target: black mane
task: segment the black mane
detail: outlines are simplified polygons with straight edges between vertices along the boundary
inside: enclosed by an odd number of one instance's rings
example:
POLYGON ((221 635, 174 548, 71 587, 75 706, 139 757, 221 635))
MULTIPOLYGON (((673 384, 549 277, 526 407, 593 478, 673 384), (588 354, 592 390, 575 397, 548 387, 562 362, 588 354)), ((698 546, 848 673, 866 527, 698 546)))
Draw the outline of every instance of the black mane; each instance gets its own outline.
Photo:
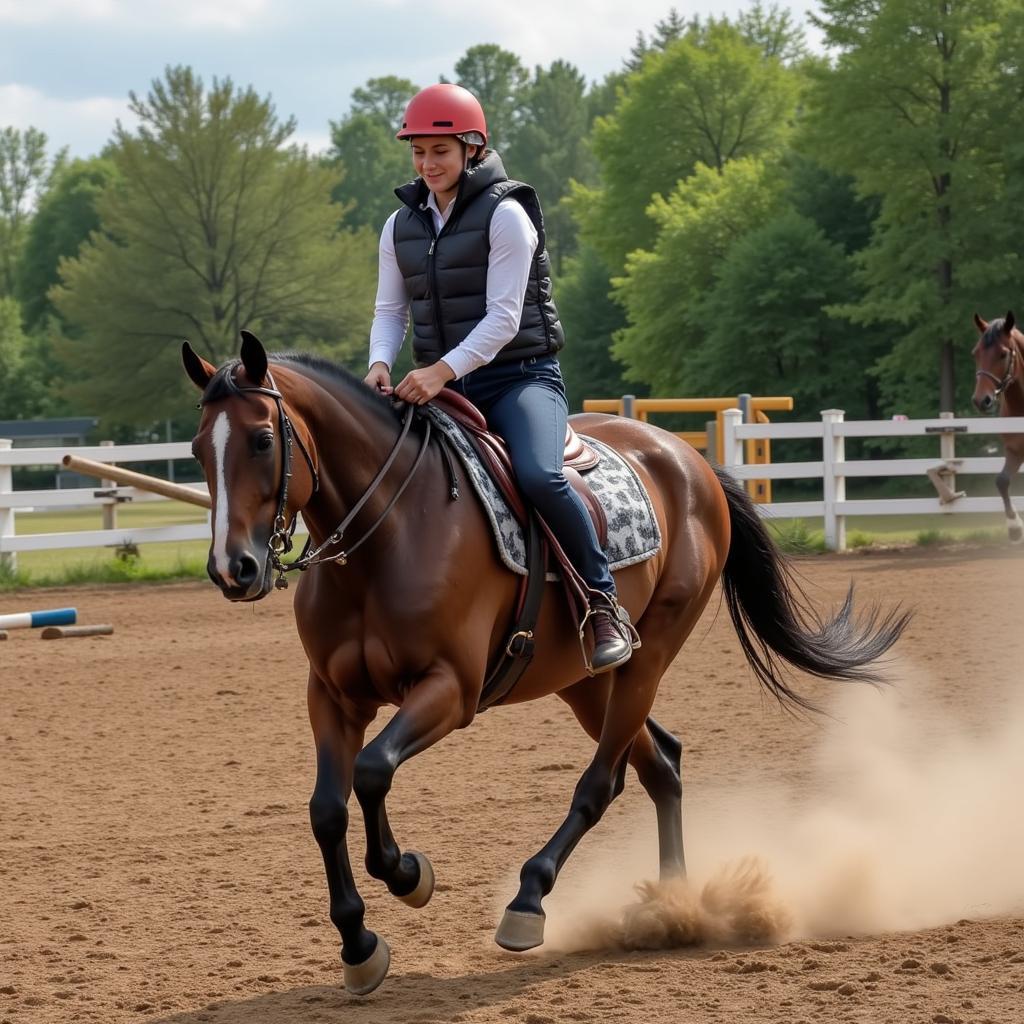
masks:
MULTIPOLYGON (((345 394, 380 411, 386 412, 391 420, 395 420, 398 415, 392 399, 366 386, 363 381, 337 362, 320 355, 300 352, 267 353, 269 362, 282 364, 309 371, 302 375, 317 378, 327 377, 332 383, 340 385, 345 394)), ((209 381, 201 399, 202 404, 235 396, 240 390, 234 375, 242 364, 240 359, 235 359, 222 366, 209 381)))

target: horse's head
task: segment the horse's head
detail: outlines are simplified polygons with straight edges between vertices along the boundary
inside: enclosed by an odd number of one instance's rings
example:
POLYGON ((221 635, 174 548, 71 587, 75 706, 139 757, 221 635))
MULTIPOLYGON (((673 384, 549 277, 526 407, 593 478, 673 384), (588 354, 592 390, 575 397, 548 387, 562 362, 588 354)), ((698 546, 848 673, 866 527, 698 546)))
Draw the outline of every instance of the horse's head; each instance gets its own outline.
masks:
POLYGON ((972 401, 980 412, 990 412, 1002 394, 1016 378, 1019 371, 1021 358, 1015 338, 1020 336, 1015 330, 1014 314, 1011 310, 1004 318, 986 322, 976 312, 973 319, 981 335, 972 352, 976 367, 976 385, 972 401))
POLYGON ((202 393, 200 422, 192 450, 203 468, 212 500, 212 541, 207 565, 208 573, 227 598, 237 601, 256 601, 269 593, 276 554, 288 548, 297 513, 305 506, 317 486, 308 430, 288 397, 277 388, 296 379, 286 370, 271 371, 264 347, 254 335, 243 330, 240 359, 217 369, 196 354, 186 341, 181 353, 186 373, 202 393))

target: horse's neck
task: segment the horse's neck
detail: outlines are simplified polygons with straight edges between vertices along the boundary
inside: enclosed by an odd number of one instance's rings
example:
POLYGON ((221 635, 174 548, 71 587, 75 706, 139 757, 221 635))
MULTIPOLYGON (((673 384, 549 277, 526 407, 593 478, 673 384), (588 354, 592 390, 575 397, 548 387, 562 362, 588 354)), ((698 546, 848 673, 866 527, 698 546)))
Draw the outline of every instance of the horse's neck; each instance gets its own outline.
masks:
MULTIPOLYGON (((314 541, 319 543, 334 530, 352 507, 362 498, 397 443, 400 433, 400 424, 359 397, 347 401, 324 389, 311 389, 312 400, 307 400, 301 412, 312 437, 318 463, 319 489, 302 512, 314 541)), ((408 470, 410 459, 402 452, 377 491, 369 500, 348 532, 354 540, 364 523, 371 523, 408 470)), ((410 437, 405 443, 406 449, 414 443, 410 437)))
POLYGON ((1009 416, 1017 416, 1024 415, 1024 335, 1014 327, 1010 338, 1014 353, 1015 369, 1014 377, 1001 396, 1001 412, 1009 416))

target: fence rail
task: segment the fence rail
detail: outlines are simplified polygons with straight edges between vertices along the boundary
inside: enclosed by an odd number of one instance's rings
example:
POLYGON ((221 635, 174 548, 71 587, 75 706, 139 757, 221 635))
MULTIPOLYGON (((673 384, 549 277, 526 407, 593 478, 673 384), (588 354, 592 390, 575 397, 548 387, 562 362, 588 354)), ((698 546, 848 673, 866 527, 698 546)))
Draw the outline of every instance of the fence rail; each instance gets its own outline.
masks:
MULTIPOLYGON (((116 508, 125 503, 146 503, 168 500, 138 487, 106 486, 99 481, 93 487, 14 491, 12 468, 30 466, 61 468, 63 457, 70 452, 66 447, 13 449, 10 440, 0 439, 0 561, 13 568, 18 552, 64 549, 119 547, 144 543, 177 542, 208 539, 211 534, 208 519, 194 523, 144 527, 117 525, 116 508), (102 511, 107 525, 105 529, 16 535, 16 525, 18 512, 57 509, 94 508, 102 511)), ((109 445, 76 447, 70 450, 74 455, 106 464, 192 460, 191 445, 181 442, 115 446, 109 445)), ((208 494, 205 483, 188 487, 200 494, 208 494)))
POLYGON ((958 419, 947 413, 935 419, 884 421, 845 421, 842 410, 825 410, 820 423, 746 424, 739 408, 723 412, 723 465, 736 479, 822 479, 824 496, 821 501, 773 502, 757 506, 763 515, 774 518, 824 518, 826 546, 834 551, 846 549, 846 517, 885 515, 953 515, 967 513, 1004 512, 999 496, 970 497, 955 488, 957 475, 994 475, 1002 469, 1002 457, 955 457, 955 442, 958 435, 1024 434, 1024 417, 958 419), (935 458, 846 460, 845 438, 903 437, 931 437, 939 441, 939 452, 935 458), (847 499, 845 488, 847 478, 912 477, 926 475, 936 487, 936 498, 847 499), (822 461, 744 465, 744 444, 757 439, 781 440, 797 438, 822 440, 822 461))
MULTIPOLYGON (((822 500, 773 502, 757 505, 762 514, 775 518, 824 518, 826 546, 837 551, 846 547, 846 517, 853 515, 955 515, 959 513, 1002 512, 1002 502, 997 496, 969 497, 956 490, 957 476, 996 474, 1002 467, 1001 457, 956 458, 955 441, 959 435, 1024 434, 1024 418, 957 419, 947 415, 932 419, 897 421, 845 421, 842 410, 825 410, 820 421, 778 424, 744 422, 744 413, 740 408, 722 409, 721 462, 733 476, 742 481, 807 479, 822 480, 822 500), (935 436, 940 452, 933 458, 846 460, 845 438, 935 436), (914 477, 926 474, 936 486, 936 498, 846 499, 846 479, 870 477, 914 477), (796 439, 821 439, 822 459, 802 462, 749 463, 745 456, 759 443, 796 439)), ((132 544, 209 539, 209 522, 147 527, 117 526, 115 512, 119 504, 168 500, 139 488, 102 485, 76 489, 14 491, 11 469, 24 466, 60 466, 68 448, 12 449, 10 441, 0 439, 0 559, 12 564, 18 552, 67 548, 114 547, 132 544), (16 535, 16 514, 27 509, 65 509, 73 507, 105 509, 106 529, 58 533, 16 535)), ((72 454, 106 464, 193 459, 189 443, 156 443, 136 445, 76 447, 72 454)), ((206 484, 189 485, 199 494, 207 494, 206 484)), ((641 412, 619 402, 619 412, 641 412)), ((643 400, 661 406, 670 400, 643 400)))

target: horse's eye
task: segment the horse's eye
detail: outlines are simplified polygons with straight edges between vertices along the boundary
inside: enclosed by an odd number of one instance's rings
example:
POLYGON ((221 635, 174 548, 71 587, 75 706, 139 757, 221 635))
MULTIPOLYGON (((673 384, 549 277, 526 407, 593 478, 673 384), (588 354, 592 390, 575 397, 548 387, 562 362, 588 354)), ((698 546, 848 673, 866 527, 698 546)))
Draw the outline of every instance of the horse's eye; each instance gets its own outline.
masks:
POLYGON ((256 442, 256 450, 260 452, 265 452, 269 451, 273 448, 274 440, 274 435, 268 432, 260 435, 256 442))

